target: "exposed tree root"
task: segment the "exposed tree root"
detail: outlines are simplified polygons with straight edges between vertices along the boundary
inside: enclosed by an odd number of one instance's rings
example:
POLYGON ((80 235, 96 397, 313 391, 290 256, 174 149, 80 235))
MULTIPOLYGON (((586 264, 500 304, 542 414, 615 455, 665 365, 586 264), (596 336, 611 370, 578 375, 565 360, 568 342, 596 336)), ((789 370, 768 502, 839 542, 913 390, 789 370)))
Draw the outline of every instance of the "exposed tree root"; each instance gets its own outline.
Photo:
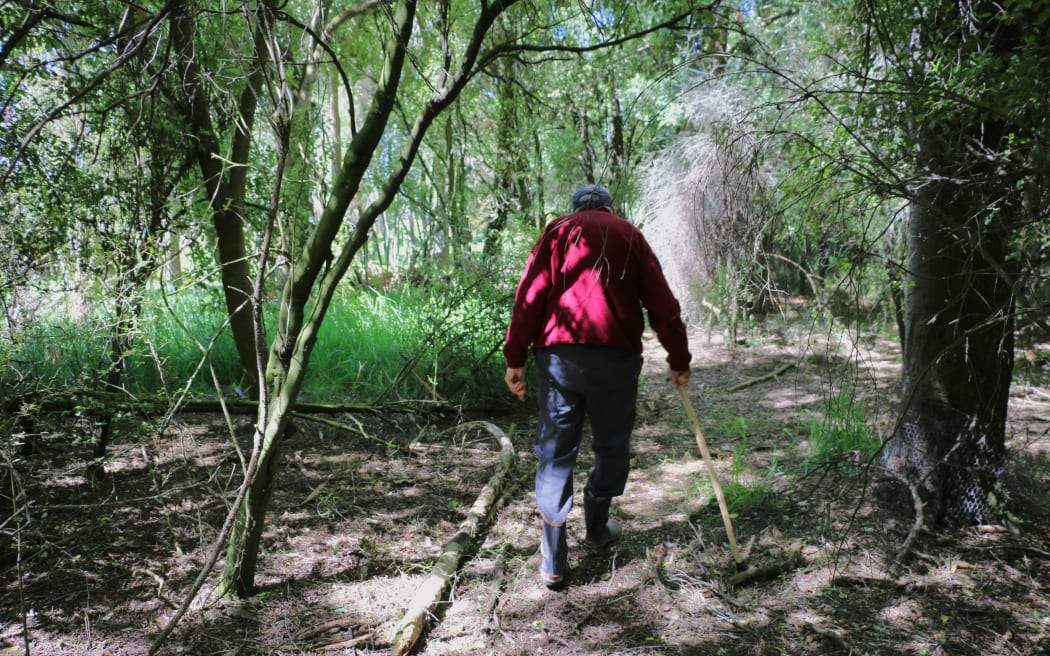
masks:
POLYGON ((840 635, 837 631, 819 626, 811 622, 806 622, 803 627, 809 631, 834 643, 846 653, 851 654, 856 653, 855 648, 840 635))
POLYGON ((457 571, 466 550, 495 506, 516 459, 516 454, 510 439, 501 429, 488 422, 472 422, 485 427, 497 440, 501 449, 501 458, 496 470, 480 493, 458 531, 445 546, 426 580, 422 583, 414 597, 410 602, 394 638, 391 652, 392 656, 403 656, 410 652, 422 634, 434 609, 444 598, 452 578, 457 571))
POLYGON ((917 485, 897 472, 884 467, 878 467, 879 471, 883 472, 909 490, 914 510, 914 520, 911 528, 902 545, 891 562, 891 572, 899 569, 910 555, 919 536, 925 527, 926 518, 924 511, 925 505, 917 485))

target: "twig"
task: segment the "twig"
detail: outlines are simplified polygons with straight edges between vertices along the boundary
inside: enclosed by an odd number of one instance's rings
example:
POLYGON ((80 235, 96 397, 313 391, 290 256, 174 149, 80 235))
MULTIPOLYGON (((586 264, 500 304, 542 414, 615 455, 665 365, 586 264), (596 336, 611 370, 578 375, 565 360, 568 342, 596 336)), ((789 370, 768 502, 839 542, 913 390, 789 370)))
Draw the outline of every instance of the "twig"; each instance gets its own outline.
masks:
POLYGON ((965 551, 984 552, 1011 551, 1016 551, 1043 559, 1050 559, 1050 552, 1038 549, 1030 546, 1010 543, 1012 544, 979 545, 967 547, 965 551))
POLYGON ((331 651, 339 649, 344 649, 356 646, 361 643, 372 639, 375 637, 375 633, 370 631, 354 638, 317 646, 314 648, 320 651, 331 651))
POLYGON ((397 444, 372 435, 367 432, 356 418, 351 417, 357 425, 356 427, 351 425, 329 419, 299 412, 292 412, 293 417, 328 426, 351 433, 355 433, 368 440, 376 442, 385 446, 390 449, 402 452, 407 451, 406 447, 397 444))
POLYGON ((911 552, 918 537, 924 527, 925 519, 924 510, 925 504, 922 500, 917 485, 893 470, 883 467, 878 468, 908 488, 912 498, 914 511, 914 519, 913 524, 900 549, 892 561, 892 567, 899 567, 911 552))
POLYGON ((4 461, 10 483, 10 497, 12 504, 12 517, 17 519, 13 532, 15 545, 15 558, 21 634, 24 646, 24 653, 28 655, 30 651, 29 620, 26 605, 25 582, 25 573, 23 569, 23 514, 28 522, 28 504, 19 506, 25 499, 25 492, 16 468, 5 450, 0 449, 0 456, 4 461))
POLYGON ((835 643, 843 649, 849 654, 855 653, 855 648, 834 630, 822 628, 811 622, 805 622, 804 627, 808 630, 835 643))
POLYGON ((247 465, 242 483, 215 540, 212 550, 182 603, 151 644, 146 656, 153 656, 160 648, 174 629, 202 588, 207 577, 213 569, 229 535, 234 525, 239 506, 244 500, 258 464, 259 449, 255 449, 251 459, 247 465))
POLYGON ((848 587, 886 589, 897 591, 908 588, 909 584, 905 582, 884 578, 871 577, 848 575, 840 575, 832 578, 828 584, 832 587, 848 587))
POLYGON ((501 549, 498 553, 495 565, 496 569, 496 573, 493 593, 485 608, 483 615, 485 619, 482 627, 482 631, 487 634, 491 633, 495 630, 500 629, 501 625, 498 614, 498 605, 505 582, 506 576, 506 556, 505 551, 501 549))
POLYGON ((430 393, 434 400, 439 401, 446 404, 449 400, 443 396, 437 391, 436 387, 422 377, 414 368, 410 368, 410 373, 414 376, 423 388, 430 393))
POLYGON ((750 379, 734 385, 726 390, 728 392, 735 392, 757 384, 774 378, 797 366, 799 362, 795 361, 782 365, 773 371, 755 378, 750 379))
MULTIPOLYGON (((343 629, 352 629, 356 626, 360 626, 361 622, 356 618, 345 616, 341 616, 303 629, 295 635, 296 642, 306 642, 331 631, 343 629)), ((316 648, 321 645, 314 644, 313 647, 316 648)))
POLYGON ((445 546, 426 580, 422 583, 409 605, 394 638, 391 652, 392 656, 404 656, 410 652, 421 635, 433 610, 444 597, 452 577, 456 572, 468 545, 477 535, 483 522, 496 504, 516 457, 512 442, 502 430, 489 422, 473 422, 485 427, 497 440, 501 448, 501 458, 496 471, 482 490, 456 534, 445 546))
MULTIPOLYGON (((188 391, 175 400, 162 396, 144 396, 130 397, 125 393, 115 393, 86 389, 71 389, 61 395, 53 394, 44 399, 32 394, 22 395, 0 400, 0 410, 13 413, 24 403, 32 404, 37 413, 69 413, 73 412, 100 413, 114 411, 122 411, 144 413, 200 413, 227 412, 233 415, 257 415, 259 402, 248 399, 235 399, 217 395, 210 397, 190 397, 188 391)), ((296 403, 296 411, 305 414, 369 414, 434 412, 445 413, 458 411, 455 407, 437 400, 419 399, 415 400, 401 400, 378 403, 350 403, 336 404, 314 403, 296 403)), ((199 344, 199 349, 206 353, 211 351, 213 344, 199 344)))

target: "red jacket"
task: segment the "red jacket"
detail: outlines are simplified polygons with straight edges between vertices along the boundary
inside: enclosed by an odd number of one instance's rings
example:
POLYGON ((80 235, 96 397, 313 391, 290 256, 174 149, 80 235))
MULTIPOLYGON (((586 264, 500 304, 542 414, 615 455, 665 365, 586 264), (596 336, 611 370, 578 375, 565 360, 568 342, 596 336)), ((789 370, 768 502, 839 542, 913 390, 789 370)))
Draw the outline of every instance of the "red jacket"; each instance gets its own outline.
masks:
POLYGON ((668 355, 667 361, 674 372, 688 370, 691 359, 679 304, 668 286, 659 263, 640 230, 624 219, 604 209, 586 209, 551 221, 530 254, 517 290, 504 350, 507 367, 524 367, 530 346, 540 348, 557 344, 583 344, 621 347, 642 353, 641 337, 644 329, 643 306, 648 312, 649 322, 668 355))

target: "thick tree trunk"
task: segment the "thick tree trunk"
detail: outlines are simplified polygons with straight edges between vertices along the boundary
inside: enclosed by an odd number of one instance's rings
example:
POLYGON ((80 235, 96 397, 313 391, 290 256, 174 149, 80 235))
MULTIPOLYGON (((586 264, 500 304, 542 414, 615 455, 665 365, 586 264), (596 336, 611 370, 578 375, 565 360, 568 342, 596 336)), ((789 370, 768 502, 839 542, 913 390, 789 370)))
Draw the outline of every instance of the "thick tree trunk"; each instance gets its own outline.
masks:
POLYGON ((1005 424, 1010 381, 1013 367, 1013 289, 1004 273, 1002 237, 981 231, 982 200, 946 184, 931 186, 930 198, 921 198, 911 211, 909 230, 909 257, 902 392, 903 404, 900 428, 886 454, 886 465, 917 485, 923 495, 927 516, 936 522, 980 522, 985 518, 1005 465, 1005 424))
MULTIPOLYGON (((1006 465, 1005 429, 1014 350, 1014 289, 1016 258, 1010 258, 1010 238, 1020 221, 1022 187, 1007 164, 1013 129, 1001 115, 991 114, 976 104, 943 105, 940 112, 916 111, 917 170, 907 232, 907 265, 901 414, 897 430, 885 453, 886 464, 917 488, 926 518, 937 524, 985 522, 991 508, 1003 501, 999 483, 1006 465)), ((983 61, 988 75, 1002 74, 1018 42, 993 3, 945 3, 931 7, 918 61, 938 61, 950 67, 969 59, 983 61)), ((967 81, 980 89, 984 80, 967 81)))

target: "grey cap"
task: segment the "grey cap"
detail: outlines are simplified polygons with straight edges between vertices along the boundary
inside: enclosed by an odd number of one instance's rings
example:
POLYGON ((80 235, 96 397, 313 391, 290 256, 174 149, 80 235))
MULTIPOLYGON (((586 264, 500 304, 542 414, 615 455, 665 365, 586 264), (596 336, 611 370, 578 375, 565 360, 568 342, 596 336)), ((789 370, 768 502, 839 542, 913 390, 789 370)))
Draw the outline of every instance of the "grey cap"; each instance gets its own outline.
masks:
POLYGON ((612 203, 612 198, 611 194, 607 188, 601 185, 593 184, 588 184, 579 188, 574 194, 572 198, 573 208, 574 211, 590 208, 599 208, 603 207, 611 209, 612 203))

